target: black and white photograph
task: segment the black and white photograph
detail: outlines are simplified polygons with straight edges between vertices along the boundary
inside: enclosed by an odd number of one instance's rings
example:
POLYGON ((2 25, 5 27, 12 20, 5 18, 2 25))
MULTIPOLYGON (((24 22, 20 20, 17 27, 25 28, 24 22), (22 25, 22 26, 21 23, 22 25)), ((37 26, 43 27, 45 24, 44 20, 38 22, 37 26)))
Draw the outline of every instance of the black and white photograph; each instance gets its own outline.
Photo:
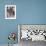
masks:
POLYGON ((33 43, 33 45, 36 44, 37 46, 38 42, 40 46, 40 43, 46 42, 46 25, 35 25, 31 24, 33 25, 29 24, 19 24, 18 27, 18 41, 20 44, 20 46, 31 46, 33 43))
POLYGON ((5 5, 5 19, 16 19, 16 5, 5 5))

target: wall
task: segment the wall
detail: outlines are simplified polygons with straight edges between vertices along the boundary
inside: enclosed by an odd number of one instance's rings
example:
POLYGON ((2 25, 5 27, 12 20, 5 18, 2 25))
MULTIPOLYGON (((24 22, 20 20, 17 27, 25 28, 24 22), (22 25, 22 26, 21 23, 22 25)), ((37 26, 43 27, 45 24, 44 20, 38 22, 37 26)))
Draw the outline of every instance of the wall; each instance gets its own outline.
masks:
MULTIPOLYGON (((46 0, 0 0, 0 44, 7 44, 8 42, 7 35, 8 37, 9 32, 16 32, 16 35, 18 31, 17 28, 17 24, 46 24, 46 0), (16 7, 16 18, 17 16, 16 20, 7 20, 3 19, 5 18, 5 5, 7 4, 13 4, 14 5, 15 3, 16 7)), ((17 39, 16 42, 17 44, 17 39)))

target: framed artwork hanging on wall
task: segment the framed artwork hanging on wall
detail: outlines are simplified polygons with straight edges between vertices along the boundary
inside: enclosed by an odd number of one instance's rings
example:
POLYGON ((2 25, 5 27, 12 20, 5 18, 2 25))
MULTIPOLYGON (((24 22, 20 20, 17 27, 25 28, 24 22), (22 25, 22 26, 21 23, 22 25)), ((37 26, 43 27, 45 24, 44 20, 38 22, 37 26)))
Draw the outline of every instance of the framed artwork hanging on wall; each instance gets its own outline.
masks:
POLYGON ((16 19, 16 5, 5 5, 5 19, 16 19))

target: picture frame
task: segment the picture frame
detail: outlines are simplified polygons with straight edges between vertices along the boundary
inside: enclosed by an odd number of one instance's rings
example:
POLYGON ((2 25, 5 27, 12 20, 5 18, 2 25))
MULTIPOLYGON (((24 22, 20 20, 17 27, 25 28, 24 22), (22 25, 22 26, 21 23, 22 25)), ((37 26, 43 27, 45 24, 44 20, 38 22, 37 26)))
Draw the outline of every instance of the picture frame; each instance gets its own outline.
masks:
POLYGON ((5 5, 5 19, 16 19, 16 5, 5 5))

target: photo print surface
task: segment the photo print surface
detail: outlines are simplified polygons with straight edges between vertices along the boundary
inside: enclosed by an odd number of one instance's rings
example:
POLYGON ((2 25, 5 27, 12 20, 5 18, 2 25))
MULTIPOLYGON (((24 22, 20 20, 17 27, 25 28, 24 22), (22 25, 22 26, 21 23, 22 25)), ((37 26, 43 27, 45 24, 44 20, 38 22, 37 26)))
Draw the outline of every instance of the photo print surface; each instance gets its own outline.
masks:
POLYGON ((16 5, 5 5, 5 19, 16 19, 16 5))
MULTIPOLYGON (((33 25, 25 24, 21 24, 23 25, 19 25, 18 29, 19 28, 21 29, 19 30, 20 32, 20 42, 21 40, 25 40, 38 41, 46 41, 46 25, 33 25)), ((18 33, 19 33, 19 32, 18 32, 18 33)))

